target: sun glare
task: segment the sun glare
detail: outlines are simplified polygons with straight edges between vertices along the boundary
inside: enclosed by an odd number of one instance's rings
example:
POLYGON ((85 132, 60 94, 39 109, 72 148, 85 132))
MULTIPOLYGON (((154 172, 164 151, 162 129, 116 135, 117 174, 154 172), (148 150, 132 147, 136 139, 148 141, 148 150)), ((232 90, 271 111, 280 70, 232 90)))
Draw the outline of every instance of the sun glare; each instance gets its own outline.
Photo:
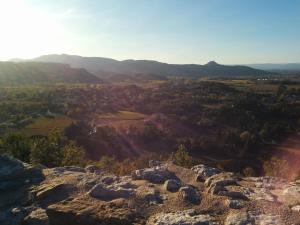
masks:
POLYGON ((0 25, 1 29, 0 42, 0 60, 5 60, 13 57, 30 58, 46 53, 58 52, 58 49, 63 50, 62 41, 64 37, 64 32, 57 16, 50 14, 39 9, 39 10, 27 4, 23 1, 0 1, 0 25))

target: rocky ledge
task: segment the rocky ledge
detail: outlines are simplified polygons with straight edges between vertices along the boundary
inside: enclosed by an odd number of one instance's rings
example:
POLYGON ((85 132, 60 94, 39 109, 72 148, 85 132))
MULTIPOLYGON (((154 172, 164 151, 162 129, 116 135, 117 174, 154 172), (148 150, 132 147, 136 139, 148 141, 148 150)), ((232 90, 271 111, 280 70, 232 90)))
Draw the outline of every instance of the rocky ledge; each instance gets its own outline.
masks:
POLYGON ((108 173, 92 165, 85 168, 73 167, 46 168, 34 167, 7 156, 0 156, 0 225, 105 225, 130 224, 161 225, 239 225, 258 224, 263 225, 300 224, 300 181, 289 182, 275 177, 240 177, 235 174, 202 165, 198 165, 190 169, 186 169, 170 163, 150 163, 151 167, 131 172, 131 176, 125 176, 119 177, 108 173))

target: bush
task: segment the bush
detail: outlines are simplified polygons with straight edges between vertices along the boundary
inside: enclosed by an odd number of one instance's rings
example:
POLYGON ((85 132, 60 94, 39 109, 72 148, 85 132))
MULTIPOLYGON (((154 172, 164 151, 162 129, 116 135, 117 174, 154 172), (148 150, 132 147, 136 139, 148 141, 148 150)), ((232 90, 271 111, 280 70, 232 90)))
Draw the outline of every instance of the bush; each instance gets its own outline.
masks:
POLYGON ((264 174, 267 176, 281 177, 285 177, 287 175, 288 163, 286 160, 278 158, 279 157, 272 157, 269 161, 265 161, 263 162, 263 166, 264 174))
POLYGON ((33 143, 30 155, 30 162, 33 164, 41 164, 48 167, 54 167, 61 166, 62 162, 63 154, 60 147, 54 143, 48 142, 50 141, 46 138, 42 138, 33 143))
POLYGON ((252 168, 250 167, 246 167, 243 171, 244 176, 249 177, 253 177, 257 176, 257 175, 256 171, 252 168))
POLYGON ((176 164, 180 166, 187 167, 191 167, 192 165, 192 160, 188 153, 188 152, 185 146, 181 144, 178 148, 174 155, 173 154, 173 159, 176 164))
POLYGON ((81 147, 76 146, 75 142, 71 142, 63 148, 63 153, 62 166, 81 166, 81 167, 85 166, 86 162, 86 157, 84 149, 81 147))
POLYGON ((2 139, 1 148, 1 153, 5 153, 10 155, 21 160, 25 162, 29 162, 29 159, 31 144, 29 139, 19 134, 8 134, 2 139))

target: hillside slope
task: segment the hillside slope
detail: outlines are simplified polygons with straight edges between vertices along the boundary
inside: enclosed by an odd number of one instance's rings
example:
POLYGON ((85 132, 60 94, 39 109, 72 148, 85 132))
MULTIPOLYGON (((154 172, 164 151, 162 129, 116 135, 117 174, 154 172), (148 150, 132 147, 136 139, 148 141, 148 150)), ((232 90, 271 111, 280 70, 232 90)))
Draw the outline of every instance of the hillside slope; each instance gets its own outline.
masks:
POLYGON ((45 83, 47 84, 52 83, 90 83, 101 82, 101 80, 84 69, 75 69, 70 67, 69 65, 56 63, 27 62, 18 62, 20 63, 12 62, 0 62, 0 85, 30 84, 45 83))
POLYGON ((291 182, 275 177, 244 177, 200 164, 190 169, 177 166, 170 162, 161 164, 155 161, 151 161, 158 166, 132 171, 131 176, 116 176, 92 165, 82 168, 73 166, 52 168, 35 167, 12 158, 0 155, 0 176, 1 180, 0 207, 1 214, 0 224, 20 225, 26 224, 69 225, 97 225, 101 224, 112 225, 178 225, 182 224, 189 225, 203 224, 208 225, 239 225, 243 224, 260 225, 291 225, 300 223, 300 188, 299 181, 291 182))
POLYGON ((98 57, 85 57, 64 54, 60 55, 46 55, 33 59, 33 61, 44 62, 66 63, 75 68, 84 68, 100 77, 103 71, 110 73, 125 74, 152 74, 166 76, 218 76, 253 76, 266 75, 271 73, 261 70, 255 69, 245 66, 233 66, 221 65, 215 62, 210 62, 204 65, 190 64, 169 64, 156 61, 144 60, 130 60, 118 61, 113 59, 98 57))

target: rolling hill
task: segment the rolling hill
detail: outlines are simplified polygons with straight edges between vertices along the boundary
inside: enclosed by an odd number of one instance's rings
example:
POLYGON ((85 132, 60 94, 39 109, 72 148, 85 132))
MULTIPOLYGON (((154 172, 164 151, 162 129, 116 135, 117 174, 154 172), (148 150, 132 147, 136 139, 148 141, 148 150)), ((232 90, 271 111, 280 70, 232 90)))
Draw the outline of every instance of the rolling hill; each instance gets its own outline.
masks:
POLYGON ((71 68, 69 65, 56 63, 30 62, 0 62, 0 85, 32 84, 43 83, 47 84, 52 83, 96 83, 101 82, 101 80, 84 69, 79 69, 71 68))
POLYGON ((263 70, 268 71, 285 74, 300 74, 300 63, 294 63, 278 64, 270 63, 267 63, 263 64, 249 64, 245 66, 250 66, 250 67, 263 70))
POLYGON ((271 74, 271 72, 256 69, 246 66, 234 66, 222 65, 213 61, 204 65, 192 64, 169 64, 156 61, 144 60, 128 60, 120 61, 112 59, 99 57, 83 57, 79 56, 62 54, 63 55, 57 55, 46 55, 33 59, 33 61, 40 62, 49 62, 69 64, 71 67, 78 68, 84 68, 99 77, 102 77, 105 73, 126 74, 150 74, 164 76, 193 76, 191 77, 208 76, 226 77, 235 76, 258 76, 271 74))

